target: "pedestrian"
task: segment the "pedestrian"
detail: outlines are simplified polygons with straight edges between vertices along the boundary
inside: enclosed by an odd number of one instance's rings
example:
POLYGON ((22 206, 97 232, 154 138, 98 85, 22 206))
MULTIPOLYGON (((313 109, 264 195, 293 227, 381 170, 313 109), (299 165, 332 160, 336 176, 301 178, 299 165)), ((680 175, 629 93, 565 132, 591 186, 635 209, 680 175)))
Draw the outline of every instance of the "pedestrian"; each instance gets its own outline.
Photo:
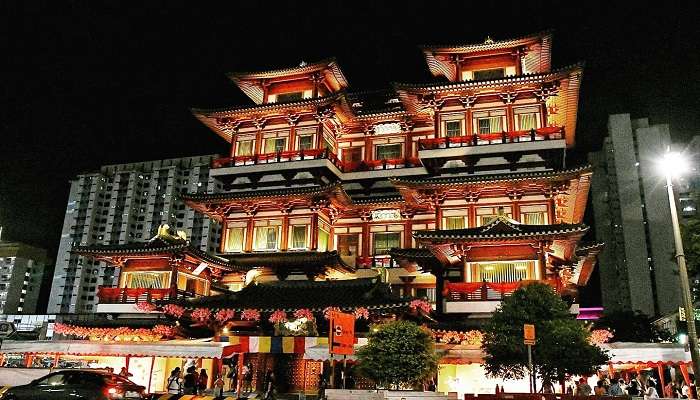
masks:
POLYGON ((327 381, 323 373, 321 373, 320 375, 319 373, 319 378, 318 383, 319 381, 318 390, 318 399, 322 400, 325 399, 325 391, 327 387, 327 381))
POLYGON ((202 368, 198 376, 197 380, 197 384, 198 394, 202 394, 207 390, 208 386, 208 375, 206 369, 202 368))
POLYGON ((253 367, 252 365, 249 361, 248 363, 244 365, 242 373, 244 381, 244 383, 242 391, 244 393, 249 393, 253 391, 252 387, 253 375, 253 367))
POLYGON ((663 397, 666 398, 673 398, 677 397, 675 394, 675 388, 674 383, 672 380, 668 380, 670 381, 663 387, 663 397))
POLYGON ((237 385, 238 381, 237 376, 238 376, 237 372, 237 368, 235 365, 231 365, 233 366, 230 366, 226 375, 226 377, 229 381, 229 390, 233 392, 237 392, 237 385))
POLYGON ((630 396, 634 397, 638 397, 640 394, 640 389, 638 383, 635 379, 632 379, 627 387, 627 394, 630 396))
POLYGON ((551 394, 555 393, 555 390, 553 385, 550 379, 549 378, 545 378, 539 392, 543 394, 551 394))
POLYGON ((216 398, 218 399, 223 398, 224 388, 224 382, 223 375, 217 375, 217 376, 213 384, 214 393, 213 393, 216 398))
POLYGON ((126 378, 132 377, 134 375, 128 371, 126 367, 122 367, 120 371, 119 376, 126 378))
POLYGON ((183 384, 184 394, 196 395, 197 389, 197 375, 195 366, 191 366, 187 368, 183 384))
POLYGON ((265 381, 266 382, 264 390, 264 395, 263 399, 266 400, 273 400, 274 398, 274 389, 275 379, 274 372, 271 370, 269 368, 266 374, 265 381))
POLYGON ((602 380, 598 380, 598 381, 595 388, 594 387, 594 392, 596 396, 603 396, 607 395, 607 391, 604 385, 604 381, 602 380))
POLYGON ((179 367, 177 367, 172 370, 170 375, 167 380, 167 394, 182 394, 182 384, 180 375, 181 375, 180 371, 181 371, 179 367))
POLYGON ((655 386, 656 384, 655 380, 653 378, 649 378, 647 381, 647 388, 645 392, 644 393, 644 398, 645 400, 654 399, 658 399, 659 397, 655 386))
POLYGON ((580 378, 580 379, 576 388, 574 395, 579 396, 590 396, 592 393, 592 388, 587 382, 585 378, 580 378))
POLYGON ((610 396, 622 396, 624 395, 624 391, 622 387, 623 383, 625 382, 621 379, 617 380, 618 379, 614 379, 611 384, 609 388, 608 393, 610 396))

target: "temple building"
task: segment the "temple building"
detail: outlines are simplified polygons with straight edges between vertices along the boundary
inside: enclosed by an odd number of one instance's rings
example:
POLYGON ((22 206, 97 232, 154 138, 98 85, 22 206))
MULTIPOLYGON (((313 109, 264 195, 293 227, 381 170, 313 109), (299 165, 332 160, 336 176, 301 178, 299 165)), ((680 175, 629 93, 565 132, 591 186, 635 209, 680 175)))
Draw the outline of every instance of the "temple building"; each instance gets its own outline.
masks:
MULTIPOLYGON (((358 319, 375 322, 395 318, 412 318, 476 328, 494 311, 502 299, 520 286, 540 281, 549 284, 571 304, 572 314, 577 312, 578 288, 587 284, 602 244, 579 242, 589 228, 582 223, 592 174, 590 166, 567 166, 566 152, 575 146, 578 99, 583 68, 581 64, 552 69, 550 31, 518 38, 465 45, 423 46, 422 50, 433 82, 417 84, 394 83, 391 90, 354 93, 337 60, 330 59, 272 71, 233 73, 227 75, 253 102, 249 105, 212 109, 193 109, 191 113, 229 145, 228 157, 213 160, 209 174, 222 186, 220 190, 181 193, 178 198, 222 227, 220 247, 211 255, 190 244, 185 236, 163 227, 149 243, 75 246, 72 253, 117 266, 121 274, 113 286, 99 288, 97 311, 155 319, 164 315, 140 304, 155 304, 192 337, 198 329, 215 326, 209 334, 232 347, 223 352, 255 363, 258 371, 272 362, 260 353, 311 354, 308 343, 319 343, 327 329, 322 322, 329 310, 353 311, 358 319), (319 322, 307 331, 298 327, 301 319, 319 322), (306 342, 287 337, 305 335, 306 342)), ((315 385, 322 367, 315 355, 303 363, 301 356, 287 360, 295 364, 287 383, 298 391, 315 385)), ((451 357, 446 363, 464 363, 465 359, 451 357)))

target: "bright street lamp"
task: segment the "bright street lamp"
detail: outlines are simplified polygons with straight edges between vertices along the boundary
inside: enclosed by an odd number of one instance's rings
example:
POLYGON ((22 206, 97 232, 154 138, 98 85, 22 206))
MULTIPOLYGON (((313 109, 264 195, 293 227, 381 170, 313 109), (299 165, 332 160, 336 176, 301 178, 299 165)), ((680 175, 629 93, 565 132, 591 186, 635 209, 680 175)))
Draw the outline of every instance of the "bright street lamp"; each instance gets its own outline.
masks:
POLYGON ((700 372, 700 358, 698 354, 698 339, 695 324, 695 313, 689 283, 686 264, 673 188, 672 183, 674 177, 678 177, 689 170, 689 162, 679 153, 671 152, 667 152, 659 164, 665 176, 675 244, 676 258, 679 269, 680 278, 688 331, 687 337, 693 365, 693 371, 696 378, 700 372))

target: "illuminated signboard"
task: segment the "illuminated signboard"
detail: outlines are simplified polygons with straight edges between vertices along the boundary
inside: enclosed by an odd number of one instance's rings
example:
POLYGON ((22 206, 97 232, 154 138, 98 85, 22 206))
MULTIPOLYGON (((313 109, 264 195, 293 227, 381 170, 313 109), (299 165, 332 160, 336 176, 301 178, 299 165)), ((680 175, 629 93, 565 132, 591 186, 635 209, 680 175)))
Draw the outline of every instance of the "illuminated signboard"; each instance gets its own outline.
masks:
POLYGON ((376 210, 372 211, 372 221, 396 221, 401 220, 401 215, 399 210, 395 209, 390 209, 386 210, 376 210))
POLYGON ((374 125, 374 132, 376 135, 389 134, 397 133, 401 132, 401 125, 396 122, 392 122, 388 123, 382 123, 374 125))

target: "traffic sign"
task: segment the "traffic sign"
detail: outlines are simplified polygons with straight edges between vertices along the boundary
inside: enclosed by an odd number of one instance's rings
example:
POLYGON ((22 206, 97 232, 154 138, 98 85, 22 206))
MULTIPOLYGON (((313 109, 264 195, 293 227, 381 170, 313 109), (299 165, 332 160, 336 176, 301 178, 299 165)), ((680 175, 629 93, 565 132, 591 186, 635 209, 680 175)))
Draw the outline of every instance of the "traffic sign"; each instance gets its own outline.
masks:
POLYGON ((0 321, 0 339, 4 339, 7 338, 16 332, 16 328, 15 328, 14 324, 15 323, 2 321, 1 323, 0 321))
POLYGON ((524 324, 523 328, 524 336, 524 344, 529 345, 534 345, 536 340, 535 331, 535 326, 532 324, 524 324))

